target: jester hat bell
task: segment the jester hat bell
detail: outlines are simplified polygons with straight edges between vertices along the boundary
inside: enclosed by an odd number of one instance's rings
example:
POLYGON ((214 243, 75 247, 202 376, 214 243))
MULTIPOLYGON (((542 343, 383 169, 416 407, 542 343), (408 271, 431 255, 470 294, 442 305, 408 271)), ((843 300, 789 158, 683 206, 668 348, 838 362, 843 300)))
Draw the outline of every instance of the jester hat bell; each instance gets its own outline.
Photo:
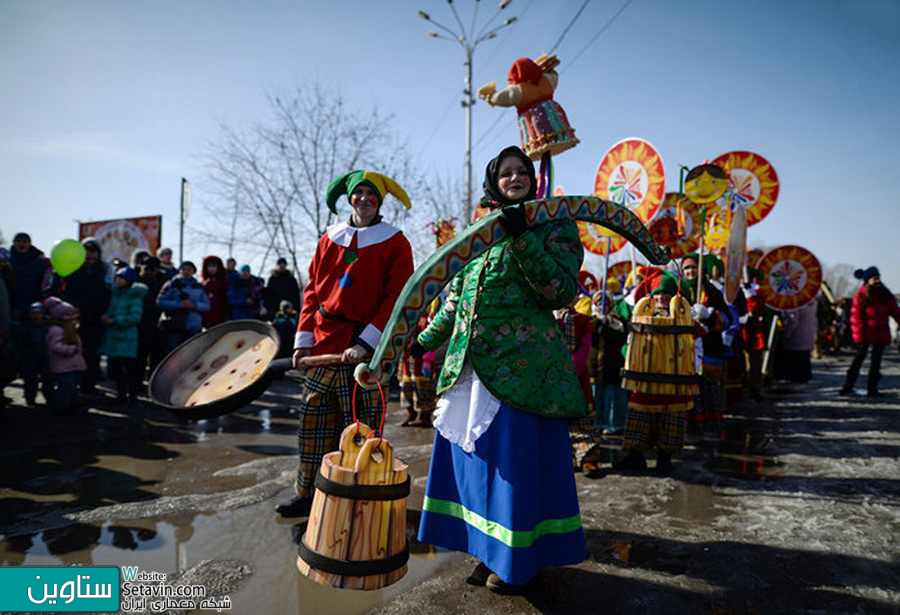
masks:
POLYGON ((401 186, 388 176, 369 170, 356 170, 331 180, 326 191, 326 204, 332 213, 337 214, 336 204, 339 197, 345 194, 349 197, 358 185, 367 185, 377 194, 379 207, 381 205, 386 194, 390 193, 398 199, 408 210, 411 206, 409 196, 401 186))

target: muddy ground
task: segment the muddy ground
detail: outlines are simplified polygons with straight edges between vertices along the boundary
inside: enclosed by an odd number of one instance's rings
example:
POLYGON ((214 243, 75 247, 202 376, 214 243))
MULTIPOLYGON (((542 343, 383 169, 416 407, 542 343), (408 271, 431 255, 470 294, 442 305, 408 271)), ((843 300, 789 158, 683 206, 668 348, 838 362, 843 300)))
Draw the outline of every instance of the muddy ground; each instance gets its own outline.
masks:
MULTIPOLYGON (((24 408, 17 385, 5 389, 15 403, 4 411, 0 450, 0 562, 4 565, 132 565, 169 575, 168 583, 205 585, 211 594, 231 597, 234 613, 658 613, 900 613, 900 356, 893 350, 885 356, 884 399, 836 397, 849 356, 817 360, 813 383, 775 387, 761 404, 746 402, 733 410, 722 429, 691 440, 672 477, 617 475, 606 462, 597 476, 577 476, 589 557, 579 566, 544 571, 524 596, 504 598, 462 582, 474 564, 467 556, 437 551, 413 541, 432 439, 430 430, 400 427, 395 405, 386 432, 415 477, 408 522, 412 553, 407 576, 394 586, 375 592, 340 591, 315 585, 296 572, 296 540, 303 525, 276 517, 273 506, 289 496, 294 469, 297 382, 290 378, 275 383, 259 401, 227 418, 188 424, 146 404, 129 412, 99 400, 85 416, 56 418, 43 407, 24 408)), ((611 439, 600 442, 610 460, 621 442, 611 439)))

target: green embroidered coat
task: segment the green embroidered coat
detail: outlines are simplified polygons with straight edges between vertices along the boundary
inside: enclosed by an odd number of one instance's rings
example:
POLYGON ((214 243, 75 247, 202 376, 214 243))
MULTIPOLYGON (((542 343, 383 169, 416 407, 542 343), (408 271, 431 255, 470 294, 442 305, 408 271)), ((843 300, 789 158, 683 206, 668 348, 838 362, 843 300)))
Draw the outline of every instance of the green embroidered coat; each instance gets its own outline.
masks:
POLYGON ((432 322, 417 338, 426 349, 435 349, 450 337, 448 350, 438 382, 438 394, 454 386, 468 358, 479 378, 492 394, 508 406, 539 415, 556 418, 585 416, 587 405, 575 373, 571 354, 551 311, 570 305, 577 293, 577 276, 583 257, 583 250, 574 221, 548 223, 529 230, 516 239, 505 238, 463 268, 452 280, 448 297, 432 322))

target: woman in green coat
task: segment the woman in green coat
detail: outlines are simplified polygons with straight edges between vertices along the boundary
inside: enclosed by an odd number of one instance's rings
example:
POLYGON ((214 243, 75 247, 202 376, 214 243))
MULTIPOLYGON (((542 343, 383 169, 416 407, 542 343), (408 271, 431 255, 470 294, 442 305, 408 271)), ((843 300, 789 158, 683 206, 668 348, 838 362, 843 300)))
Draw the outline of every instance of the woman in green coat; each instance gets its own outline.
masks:
POLYGON ((144 297, 148 290, 144 284, 136 283, 137 277, 136 271, 130 267, 121 267, 116 271, 110 305, 101 320, 105 330, 100 352, 107 356, 109 377, 116 382, 118 391, 117 400, 121 403, 135 401, 142 376, 137 364, 138 346, 138 330, 143 310, 144 297))
POLYGON ((571 461, 567 419, 586 415, 587 405, 562 336, 551 311, 568 306, 577 294, 577 275, 584 255, 574 221, 551 222, 527 229, 521 204, 535 198, 536 180, 533 162, 517 147, 507 147, 486 168, 482 206, 502 209, 501 222, 508 235, 466 266, 452 279, 449 295, 437 315, 413 346, 413 353, 436 348, 449 338, 447 355, 438 382, 439 401, 435 415, 436 434, 419 533, 420 541, 471 554, 481 562, 467 581, 503 593, 518 593, 543 567, 576 564, 584 559, 585 547, 571 461))

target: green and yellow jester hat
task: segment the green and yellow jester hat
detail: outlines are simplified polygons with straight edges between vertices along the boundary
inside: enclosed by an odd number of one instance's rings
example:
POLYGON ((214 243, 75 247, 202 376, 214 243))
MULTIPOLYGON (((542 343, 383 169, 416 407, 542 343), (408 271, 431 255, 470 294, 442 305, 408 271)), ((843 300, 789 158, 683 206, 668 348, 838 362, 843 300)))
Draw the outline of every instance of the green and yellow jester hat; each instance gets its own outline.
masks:
POLYGON ((358 185, 367 185, 377 194, 379 207, 382 203, 385 195, 389 193, 395 196, 408 210, 411 206, 409 196, 399 184, 385 175, 369 170, 356 170, 331 180, 326 191, 326 204, 332 213, 337 214, 336 205, 338 199, 342 194, 351 195, 358 185))

